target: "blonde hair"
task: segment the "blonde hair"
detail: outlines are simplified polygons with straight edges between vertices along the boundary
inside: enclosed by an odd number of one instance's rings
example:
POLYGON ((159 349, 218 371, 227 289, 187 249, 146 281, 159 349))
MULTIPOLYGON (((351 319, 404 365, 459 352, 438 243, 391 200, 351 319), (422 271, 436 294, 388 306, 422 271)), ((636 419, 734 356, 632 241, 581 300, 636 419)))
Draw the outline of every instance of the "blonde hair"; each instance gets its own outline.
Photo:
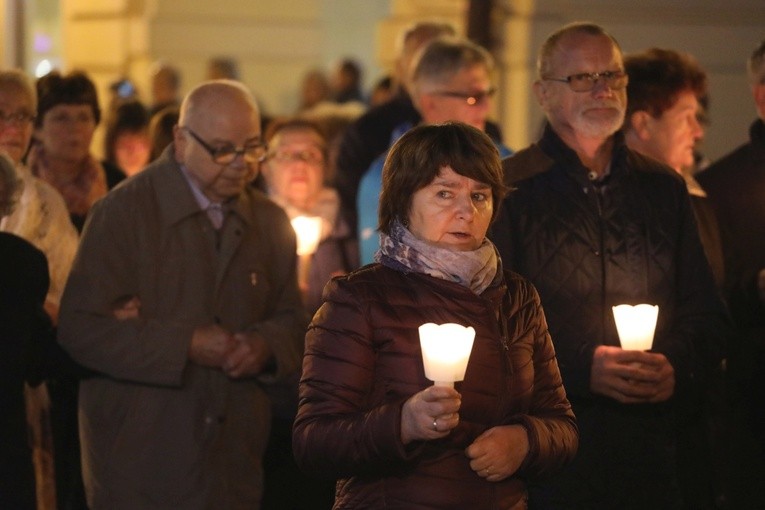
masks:
POLYGON ((26 73, 18 69, 13 69, 9 70, 4 70, 0 71, 0 89, 12 87, 22 91, 30 100, 31 108, 31 114, 35 115, 37 108, 37 94, 36 89, 32 81, 26 73))

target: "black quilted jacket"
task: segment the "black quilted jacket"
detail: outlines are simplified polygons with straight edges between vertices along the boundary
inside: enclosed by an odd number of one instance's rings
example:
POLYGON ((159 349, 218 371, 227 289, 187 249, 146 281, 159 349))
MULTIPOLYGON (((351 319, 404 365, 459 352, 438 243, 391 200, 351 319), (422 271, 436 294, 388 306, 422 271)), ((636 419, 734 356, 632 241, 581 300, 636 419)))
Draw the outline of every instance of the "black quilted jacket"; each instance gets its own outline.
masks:
POLYGON ((566 146, 548 125, 541 141, 503 161, 507 183, 515 188, 504 201, 498 218, 489 234, 497 246, 506 267, 528 278, 539 291, 548 321, 565 387, 571 400, 590 397, 589 380, 593 351, 599 345, 620 345, 610 307, 623 303, 649 303, 659 305, 658 323, 653 346, 655 351, 665 354, 675 369, 678 390, 697 385, 708 369, 719 364, 723 347, 725 314, 699 240, 696 225, 685 186, 679 176, 668 168, 627 148, 620 134, 616 136, 610 175, 597 184, 589 179, 575 152, 566 146))
POLYGON ((316 314, 307 334, 298 413, 293 432, 294 452, 299 465, 306 471, 339 479, 335 508, 468 509, 526 508, 526 478, 556 470, 572 459, 577 445, 577 427, 563 388, 537 292, 526 280, 508 272, 502 286, 488 288, 480 297, 458 284, 415 273, 403 273, 375 263, 330 283, 325 291, 325 303, 316 314), (424 377, 417 327, 425 322, 454 322, 475 327, 476 337, 464 381, 455 386, 462 396, 459 426, 445 439, 404 446, 400 439, 401 408, 406 399, 433 383, 424 377), (464 450, 479 435, 495 425, 522 423, 529 432, 530 451, 517 475, 497 483, 487 482, 472 471, 464 450))

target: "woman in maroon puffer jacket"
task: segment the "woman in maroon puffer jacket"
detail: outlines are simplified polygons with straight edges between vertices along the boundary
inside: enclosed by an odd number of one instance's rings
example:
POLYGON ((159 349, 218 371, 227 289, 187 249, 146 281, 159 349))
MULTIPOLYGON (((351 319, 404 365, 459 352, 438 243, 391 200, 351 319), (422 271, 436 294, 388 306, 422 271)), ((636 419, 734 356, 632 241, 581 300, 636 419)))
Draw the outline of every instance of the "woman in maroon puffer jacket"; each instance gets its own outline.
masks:
POLYGON ((479 509, 518 509, 527 507, 526 483, 561 467, 573 458, 579 441, 574 416, 565 394, 539 297, 531 284, 514 273, 503 272, 495 248, 484 236, 504 192, 499 156, 490 139, 480 131, 460 123, 424 126, 409 131, 394 145, 385 164, 380 209, 381 247, 375 263, 331 282, 325 290, 325 300, 308 330, 300 391, 300 405, 293 432, 295 456, 302 470, 338 480, 334 508, 479 509), (456 323, 475 328, 476 335, 464 380, 452 388, 435 386, 425 378, 417 327, 427 322, 456 323))

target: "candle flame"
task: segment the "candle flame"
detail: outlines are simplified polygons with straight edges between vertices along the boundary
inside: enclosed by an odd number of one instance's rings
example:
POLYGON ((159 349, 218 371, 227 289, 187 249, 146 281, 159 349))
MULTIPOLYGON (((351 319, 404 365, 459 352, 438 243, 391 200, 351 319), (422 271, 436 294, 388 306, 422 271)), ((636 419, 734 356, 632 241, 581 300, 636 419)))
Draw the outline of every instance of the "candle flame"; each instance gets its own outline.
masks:
POLYGON ((321 234, 322 220, 320 217, 298 216, 291 220, 292 226, 296 233, 297 239, 297 255, 310 255, 314 253, 318 246, 321 234))
POLYGON ((626 350, 651 350, 658 313, 658 305, 642 304, 633 306, 631 305, 623 304, 612 307, 617 330, 622 348, 626 350))
POLYGON ((475 336, 474 328, 452 323, 437 325, 433 323, 427 323, 419 326, 419 333, 425 372, 427 378, 437 383, 450 383, 463 380, 472 348, 475 336))

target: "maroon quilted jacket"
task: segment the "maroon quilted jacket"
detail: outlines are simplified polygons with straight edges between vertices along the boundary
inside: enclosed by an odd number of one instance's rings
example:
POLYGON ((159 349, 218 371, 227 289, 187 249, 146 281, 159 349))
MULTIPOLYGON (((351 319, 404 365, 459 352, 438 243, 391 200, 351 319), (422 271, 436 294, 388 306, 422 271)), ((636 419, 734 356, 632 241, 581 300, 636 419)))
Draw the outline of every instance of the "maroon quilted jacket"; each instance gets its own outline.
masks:
POLYGON ((516 274, 506 273, 504 284, 487 289, 480 297, 461 285, 421 274, 400 272, 374 263, 330 283, 325 291, 325 302, 315 316, 307 334, 300 393, 300 404, 293 431, 294 453, 302 470, 338 480, 335 509, 380 508, 433 509, 505 509, 526 507, 526 479, 555 471, 573 458, 579 441, 575 420, 565 393, 539 298, 533 286, 516 274), (433 383, 425 378, 417 329, 420 324, 454 322, 475 327, 476 335, 464 382, 455 384, 462 397, 459 426, 446 438, 403 446, 400 437, 401 407, 410 396, 433 383), (477 436, 493 426, 521 423, 529 433, 530 451, 517 474, 499 483, 486 482, 472 471, 464 451, 477 436))

